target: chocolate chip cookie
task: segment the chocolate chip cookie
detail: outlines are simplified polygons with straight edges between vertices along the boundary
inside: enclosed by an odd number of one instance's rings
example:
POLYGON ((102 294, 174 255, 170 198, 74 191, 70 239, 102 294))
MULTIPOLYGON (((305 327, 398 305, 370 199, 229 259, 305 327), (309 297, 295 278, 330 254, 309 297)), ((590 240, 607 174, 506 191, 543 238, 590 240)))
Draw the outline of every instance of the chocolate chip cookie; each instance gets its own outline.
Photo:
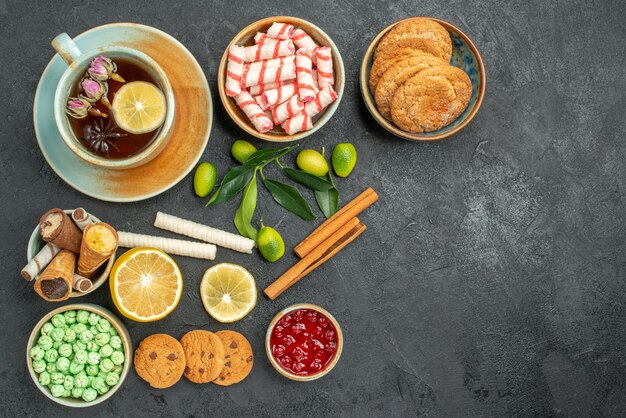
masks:
POLYGON ((136 350, 134 357, 134 366, 137 374, 154 388, 167 388, 179 381, 185 368, 185 356, 182 345, 174 338, 165 334, 155 334, 145 338, 136 350))
POLYGON ((186 363, 184 374, 186 378, 195 383, 206 383, 215 380, 220 374, 224 365, 224 348, 221 339, 215 334, 211 332, 203 330, 193 330, 184 335, 180 341, 185 353, 186 363))
POLYGON ((253 354, 251 346, 247 339, 242 335, 234 331, 226 330, 216 332, 216 334, 221 340, 224 347, 224 366, 219 376, 212 382, 218 385, 225 386, 229 386, 237 383, 243 380, 251 372, 253 365, 253 354))

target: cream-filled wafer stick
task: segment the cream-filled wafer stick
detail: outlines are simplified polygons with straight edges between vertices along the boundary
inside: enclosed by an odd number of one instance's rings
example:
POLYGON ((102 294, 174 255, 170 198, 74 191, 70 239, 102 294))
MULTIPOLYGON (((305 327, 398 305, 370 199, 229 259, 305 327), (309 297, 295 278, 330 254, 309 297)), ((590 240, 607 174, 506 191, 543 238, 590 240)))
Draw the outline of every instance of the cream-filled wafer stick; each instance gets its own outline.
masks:
POLYGON ((68 250, 62 249, 41 273, 35 282, 34 287, 35 291, 45 300, 54 302, 66 300, 70 296, 72 289, 72 282, 75 269, 76 259, 76 255, 68 250))
POLYGON ((320 90, 316 97, 314 101, 310 102, 305 105, 305 111, 311 118, 319 113, 323 109, 337 99, 337 95, 332 86, 326 86, 324 89, 320 90))
POLYGON ((257 96, 262 94, 267 91, 278 88, 278 87, 290 84, 296 83, 296 79, 290 79, 288 80, 280 81, 264 84, 249 87, 249 91, 252 96, 257 96))
POLYGON ((241 79, 244 68, 244 47, 233 45, 229 49, 227 69, 227 76, 225 86, 226 95, 233 97, 241 92, 241 79))
POLYGON ((291 118, 286 120, 281 126, 289 136, 300 132, 310 130, 312 127, 312 121, 310 117, 303 111, 302 111, 295 115, 291 118))
POLYGON ((273 124, 270 118, 264 113, 263 109, 259 106, 255 100, 248 92, 244 90, 238 95, 234 97, 237 104, 246 115, 257 130, 262 133, 269 131, 273 128, 273 124))
POLYGON ((298 93, 297 85, 295 83, 282 86, 280 86, 275 89, 269 90, 262 94, 261 97, 266 107, 275 106, 282 103, 286 101, 298 93))
POLYGON ((25 280, 32 281, 51 261, 62 249, 56 245, 52 243, 47 243, 33 258, 21 271, 21 275, 25 280))
POLYGON ((280 40, 278 39, 273 38, 269 37, 266 33, 261 32, 257 32, 254 37, 254 40, 255 44, 274 44, 280 40))
POLYGON ((299 29, 295 29, 291 37, 291 39, 298 48, 304 48, 310 51, 310 52, 314 52, 318 47, 314 40, 303 30, 298 28, 299 29))
POLYGON ((318 77, 318 81, 319 87, 323 89, 325 87, 329 85, 334 85, 334 76, 333 69, 332 52, 331 48, 327 47, 319 47, 315 52, 317 68, 318 77))
POLYGON ((272 44, 261 44, 244 47, 244 62, 252 62, 277 58, 283 56, 292 55, 295 51, 295 46, 291 40, 282 40, 272 44))
POLYGON ((214 260, 216 253, 216 246, 212 244, 173 239, 119 231, 118 234, 120 239, 119 246, 125 248, 148 247, 156 248, 169 254, 184 256, 203 259, 214 260))
POLYGON ((76 224, 82 232, 89 224, 95 222, 91 218, 89 214, 82 208, 76 208, 72 213, 72 219, 76 224))
POLYGON ((60 247, 76 253, 80 252, 80 246, 82 238, 82 232, 62 209, 56 208, 48 211, 40 218, 39 228, 42 239, 47 242, 51 242, 60 247))
POLYGON ((239 235, 214 228, 198 223, 161 212, 157 212, 156 218, 154 224, 155 227, 193 238, 244 253, 251 253, 255 243, 253 240, 239 235))
POLYGON ((304 105, 299 98, 298 95, 293 95, 290 99, 275 107, 272 112, 272 118, 274 123, 278 125, 285 121, 304 109, 304 105))
POLYGON ((79 292, 85 292, 89 290, 93 287, 93 282, 89 279, 78 274, 73 274, 72 288, 75 290, 79 292))
POLYGON ((294 29, 293 25, 288 24, 284 23, 274 22, 267 31, 267 36, 271 38, 280 39, 284 40, 290 38, 294 34, 294 29))
POLYGON ((307 103, 315 99, 316 93, 312 73, 312 65, 311 54, 307 49, 301 48, 296 52, 296 71, 298 92, 300 100, 304 103, 307 103))
POLYGON ((287 80, 296 78, 296 66, 294 61, 287 60, 283 65, 268 67, 249 67, 247 72, 245 67, 242 77, 242 87, 248 87, 261 84, 268 84, 273 82, 287 80))

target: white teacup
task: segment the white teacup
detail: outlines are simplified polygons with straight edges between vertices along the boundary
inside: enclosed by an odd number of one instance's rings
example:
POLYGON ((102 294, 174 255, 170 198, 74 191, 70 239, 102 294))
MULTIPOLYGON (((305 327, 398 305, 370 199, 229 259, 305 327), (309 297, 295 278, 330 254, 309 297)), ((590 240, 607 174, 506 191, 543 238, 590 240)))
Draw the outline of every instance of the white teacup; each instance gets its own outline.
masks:
POLYGON ((76 44, 66 33, 61 33, 50 43, 68 65, 59 82, 56 91, 54 101, 54 116, 59 131, 64 141, 71 150, 82 159, 92 164, 111 169, 123 169, 135 167, 146 163, 153 159, 162 151, 170 137, 174 119, 175 105, 173 92, 166 75, 154 60, 142 52, 131 48, 119 46, 108 46, 99 48, 83 53, 76 44), (93 58, 99 54, 113 60, 118 59, 123 59, 131 61, 145 71, 157 82, 157 86, 162 90, 165 96, 167 109, 165 119, 160 131, 155 139, 144 149, 136 154, 124 159, 108 159, 94 154, 84 147, 76 137, 71 127, 66 110, 67 101, 72 91, 88 69, 93 58))

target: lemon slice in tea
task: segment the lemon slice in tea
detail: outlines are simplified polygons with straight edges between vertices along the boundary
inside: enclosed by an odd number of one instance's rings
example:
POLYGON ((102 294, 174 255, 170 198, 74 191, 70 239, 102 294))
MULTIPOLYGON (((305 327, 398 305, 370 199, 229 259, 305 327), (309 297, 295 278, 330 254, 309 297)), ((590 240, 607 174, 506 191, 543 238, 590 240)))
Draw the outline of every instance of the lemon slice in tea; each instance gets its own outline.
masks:
POLYGON ((135 81, 123 85, 116 93, 112 103, 112 111, 115 121, 121 129, 133 134, 141 134, 153 131, 160 127, 164 122, 166 115, 166 100, 162 91, 153 84, 142 81, 135 81))
POLYGON ((254 308, 257 298, 257 292, 255 280, 251 274, 244 268, 238 265, 227 263, 221 263, 210 268, 206 271, 201 282, 200 288, 200 292, 203 304, 207 312, 215 319, 220 322, 225 323, 234 322, 243 318, 254 308))
POLYGON ((136 248, 128 251, 118 258, 113 266, 109 280, 112 299, 119 311, 126 317, 139 322, 147 322, 159 320, 171 313, 176 307, 182 295, 183 285, 182 275, 177 265, 171 257, 162 251, 151 248, 136 248))

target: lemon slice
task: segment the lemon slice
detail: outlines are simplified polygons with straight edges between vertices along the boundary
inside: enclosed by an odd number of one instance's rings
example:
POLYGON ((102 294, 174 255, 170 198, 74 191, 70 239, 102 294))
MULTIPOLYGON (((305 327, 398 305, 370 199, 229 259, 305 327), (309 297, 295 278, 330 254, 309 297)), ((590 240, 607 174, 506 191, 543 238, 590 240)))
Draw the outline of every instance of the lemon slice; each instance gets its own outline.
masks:
POLYGON ((227 323, 234 322, 243 318, 253 309, 256 303, 257 297, 256 283, 252 275, 244 268, 238 265, 226 263, 222 263, 209 268, 205 273, 201 282, 200 288, 200 292, 203 304, 207 312, 216 320, 223 323, 227 323))
POLYGON ((115 94, 112 106, 112 111, 115 121, 121 129, 133 134, 141 134, 150 132, 155 130, 163 124, 166 114, 166 100, 162 91, 151 83, 140 81, 124 84, 115 94))
POLYGON ((110 275, 110 288, 113 301, 120 312, 126 317, 139 322, 149 322, 161 319, 171 313, 176 307, 181 297, 183 288, 183 281, 181 273, 177 265, 171 257, 160 250, 149 248, 136 248, 126 252, 116 260, 110 275))

